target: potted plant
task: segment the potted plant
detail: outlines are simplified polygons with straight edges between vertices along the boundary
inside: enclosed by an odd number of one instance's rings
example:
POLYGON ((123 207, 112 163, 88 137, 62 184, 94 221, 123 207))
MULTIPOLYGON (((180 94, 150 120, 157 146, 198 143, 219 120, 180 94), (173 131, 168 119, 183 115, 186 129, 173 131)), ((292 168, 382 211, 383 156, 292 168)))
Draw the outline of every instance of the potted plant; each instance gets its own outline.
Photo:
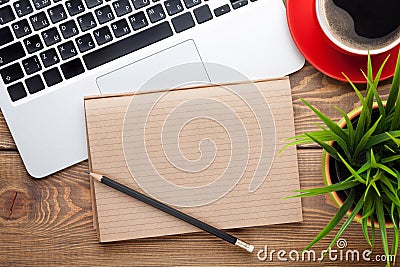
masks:
MULTIPOLYGON (((289 142, 285 147, 293 145, 315 143, 323 148, 322 167, 326 186, 319 188, 299 190, 299 194, 291 197, 306 197, 330 193, 334 200, 339 206, 339 210, 326 226, 305 249, 309 248, 324 237, 335 228, 347 213, 348 217, 340 228, 330 244, 328 250, 335 244, 343 232, 354 219, 360 222, 366 240, 373 248, 375 237, 375 229, 379 228, 385 255, 397 255, 399 239, 400 199, 400 50, 389 95, 387 101, 383 101, 376 90, 385 61, 373 79, 371 59, 368 55, 368 69, 367 74, 363 73, 367 82, 365 98, 348 77, 344 75, 356 93, 361 103, 361 107, 347 114, 339 108, 335 108, 342 114, 343 118, 338 124, 303 99, 300 100, 306 105, 317 115, 324 125, 317 124, 320 130, 301 134, 288 140, 289 142), (388 227, 394 228, 393 240, 390 249, 387 232, 388 227), (371 226, 371 237, 368 232, 368 226, 371 226)), ((389 257, 386 265, 390 265, 389 257)))

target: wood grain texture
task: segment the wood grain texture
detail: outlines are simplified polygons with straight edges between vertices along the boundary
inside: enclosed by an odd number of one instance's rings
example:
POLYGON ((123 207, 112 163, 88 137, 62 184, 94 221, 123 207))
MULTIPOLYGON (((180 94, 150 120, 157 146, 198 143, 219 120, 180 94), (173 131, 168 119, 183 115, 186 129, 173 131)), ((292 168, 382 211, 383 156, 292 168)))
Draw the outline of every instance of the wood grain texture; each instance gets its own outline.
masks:
POLYGON ((8 128, 5 120, 3 115, 1 111, 0 112, 0 149, 3 150, 16 149, 16 145, 15 144, 8 128))
MULTIPOLYGON (((89 169, 86 161, 41 180, 32 179, 26 172, 11 135, 0 111, 0 266, 184 266, 315 266, 319 265, 338 266, 385 266, 378 262, 364 262, 326 261, 322 263, 310 261, 286 262, 278 261, 275 251, 273 260, 259 261, 256 253, 250 254, 227 244, 205 233, 199 233, 128 241, 105 244, 99 244, 92 222, 89 178, 85 171, 89 169)), ((332 79, 322 74, 307 63, 302 70, 290 76, 297 134, 318 129, 313 123, 317 121, 316 116, 300 102, 299 98, 302 97, 336 120, 340 120, 340 115, 333 107, 338 106, 348 112, 358 105, 358 100, 349 85, 332 79)), ((267 246, 269 251, 283 249, 287 251, 294 250, 301 251, 329 221, 337 209, 328 195, 302 199, 304 221, 299 223, 231 230, 228 232, 254 244, 256 252, 267 246)), ((300 180, 302 188, 309 188, 323 185, 321 173, 321 150, 313 146, 303 146, 298 149, 300 180)), ((343 236, 348 242, 347 249, 362 251, 369 248, 365 241, 359 224, 353 221, 343 236)), ((333 233, 313 247, 318 254, 327 247, 333 235, 333 233)), ((379 235, 377 245, 371 258, 383 253, 379 235)), ((389 89, 390 81, 384 81, 379 89, 385 96, 389 89)))
MULTIPOLYGON (((37 180, 30 178, 24 170, 18 152, 2 151, 0 157, 0 266, 25 266, 29 265, 46 266, 67 265, 72 266, 131 266, 135 265, 146 266, 188 265, 215 266, 246 266, 251 265, 270 266, 285 265, 289 263, 277 261, 276 254, 272 261, 258 261, 256 253, 250 254, 223 242, 205 233, 199 233, 104 244, 99 244, 92 223, 89 186, 89 177, 85 172, 88 168, 87 162, 83 162, 45 179, 37 180)), ((268 249, 302 250, 328 221, 337 209, 327 195, 303 199, 304 222, 299 223, 232 230, 228 232, 254 244, 257 252, 267 244, 268 249)), ((317 149, 298 149, 301 186, 305 188, 322 186, 320 163, 321 151, 317 149)), ((348 242, 348 249, 363 250, 369 248, 363 238, 360 225, 353 222, 343 236, 348 242)), ((318 255, 327 246, 330 239, 326 238, 314 248, 318 255)), ((348 266, 349 262, 333 262, 326 261, 323 265, 348 266)), ((317 265, 317 262, 292 262, 292 266, 303 265, 317 265)), ((359 266, 372 266, 363 261, 350 265, 359 266)), ((382 252, 382 248, 378 244, 374 255, 382 252)))

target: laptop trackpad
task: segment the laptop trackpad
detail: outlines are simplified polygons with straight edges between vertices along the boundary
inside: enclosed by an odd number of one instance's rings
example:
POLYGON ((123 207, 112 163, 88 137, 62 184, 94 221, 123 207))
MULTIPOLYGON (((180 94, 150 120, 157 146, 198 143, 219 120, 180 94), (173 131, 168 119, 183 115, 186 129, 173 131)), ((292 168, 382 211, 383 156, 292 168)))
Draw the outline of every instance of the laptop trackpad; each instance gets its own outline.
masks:
POLYGON ((209 78, 200 57, 193 40, 189 40, 182 43, 161 51, 157 53, 121 68, 97 78, 97 84, 102 94, 129 92, 141 90, 163 89, 167 89, 197 84, 210 84, 209 78))

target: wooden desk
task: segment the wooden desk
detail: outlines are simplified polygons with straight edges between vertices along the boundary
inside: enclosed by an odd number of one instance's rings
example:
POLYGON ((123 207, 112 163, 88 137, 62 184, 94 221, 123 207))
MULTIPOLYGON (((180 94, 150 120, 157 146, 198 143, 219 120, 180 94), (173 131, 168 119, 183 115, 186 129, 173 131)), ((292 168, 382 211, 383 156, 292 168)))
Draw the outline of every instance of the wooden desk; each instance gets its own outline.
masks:
MULTIPOLYGON (((257 257, 257 252, 267 244, 269 250, 302 250, 323 227, 337 210, 329 196, 324 196, 302 199, 303 207, 304 221, 300 223, 232 230, 227 231, 254 244, 256 253, 250 254, 225 243, 205 233, 190 234, 106 244, 99 244, 93 227, 89 186, 88 167, 87 161, 81 163, 41 180, 32 179, 26 172, 3 117, 0 115, 0 266, 18 266, 35 265, 44 266, 73 265, 89 266, 176 265, 237 265, 244 266, 253 265, 274 266, 278 265, 305 266, 319 264, 315 262, 304 261, 294 262, 280 262, 274 255, 274 260, 261 262, 257 257)), ((300 104, 299 97, 303 97, 334 118, 339 119, 339 113, 334 110, 333 106, 339 106, 347 112, 357 106, 357 99, 349 86, 325 76, 307 64, 303 69, 290 77, 292 88, 296 129, 297 133, 315 129, 316 118, 304 105, 300 104)), ((298 147, 301 188, 323 186, 320 163, 322 150, 314 146, 298 147)), ((362 251, 368 249, 359 224, 354 221, 343 236, 348 242, 346 249, 362 251)), ((324 265, 383 266, 383 263, 359 261, 355 263, 325 260, 324 265)), ((332 234, 314 247, 318 255, 329 245, 332 234)), ((377 247, 372 257, 384 253, 378 236, 377 247)), ((388 92, 390 82, 384 82, 380 90, 388 92)))

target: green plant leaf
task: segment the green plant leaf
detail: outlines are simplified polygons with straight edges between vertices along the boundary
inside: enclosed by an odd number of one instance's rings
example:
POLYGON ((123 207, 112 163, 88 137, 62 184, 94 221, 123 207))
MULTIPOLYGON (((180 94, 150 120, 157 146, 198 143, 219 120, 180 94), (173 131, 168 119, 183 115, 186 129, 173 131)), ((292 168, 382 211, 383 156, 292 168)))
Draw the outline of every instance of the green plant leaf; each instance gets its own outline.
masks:
MULTIPOLYGON (((368 70, 367 85, 366 92, 366 96, 365 98, 367 106, 370 111, 372 111, 373 99, 374 94, 373 93, 371 89, 372 86, 368 81, 372 81, 373 79, 373 75, 371 57, 369 53, 368 55, 368 59, 367 66, 368 70)), ((367 124, 367 128, 369 125, 370 124, 367 124)), ((362 69, 361 71, 363 72, 362 69)))
POLYGON ((355 195, 355 191, 353 190, 352 189, 349 195, 337 212, 328 224, 321 231, 315 238, 304 250, 308 250, 310 248, 316 243, 323 238, 334 229, 346 214, 351 207, 354 201, 355 195))
POLYGON ((398 53, 398 54, 396 67, 392 81, 392 84, 389 96, 387 101, 386 108, 387 114, 391 113, 394 109, 396 102, 398 98, 400 85, 400 49, 398 53))
POLYGON ((372 249, 374 248, 375 240, 375 233, 376 235, 375 228, 375 216, 373 216, 377 213, 376 212, 370 216, 371 226, 371 237, 372 249))
POLYGON ((389 167, 379 163, 377 163, 378 168, 386 172, 396 178, 397 178, 397 175, 395 171, 389 168, 389 167))
POLYGON ((333 147, 316 138, 315 138, 307 133, 305 133, 308 137, 312 139, 312 140, 323 148, 328 154, 334 158, 334 159, 339 160, 338 155, 337 157, 338 153, 337 150, 333 147))
POLYGON ((397 195, 398 194, 393 195, 391 191, 390 193, 390 191, 387 187, 383 185, 382 188, 382 189, 386 196, 390 199, 392 203, 399 207, 400 207, 400 201, 397 195))
MULTIPOLYGON (((392 183, 390 179, 384 175, 383 175, 380 180, 391 192, 397 200, 398 203, 400 204, 400 200, 398 196, 397 195, 397 190, 394 188, 392 183)), ((398 206, 400 207, 400 205, 398 206)))
POLYGON ((400 160, 400 155, 394 155, 396 156, 392 156, 381 159, 381 163, 384 164, 399 160, 400 160))
POLYGON ((363 184, 366 184, 366 181, 358 174, 344 158, 339 154, 338 155, 338 156, 340 159, 344 164, 347 168, 357 181, 363 184))
MULTIPOLYGON (((389 260, 389 249, 387 235, 386 225, 384 213, 383 203, 381 198, 377 198, 376 201, 376 213, 379 226, 381 235, 382 243, 385 255, 387 256, 388 260, 389 260)), ((391 263, 388 261, 389 265, 391 263)))
POLYGON ((371 166, 373 168, 378 168, 378 167, 373 151, 372 147, 370 151, 371 166))
POLYGON ((314 107, 305 100, 301 98, 300 98, 302 102, 310 108, 320 119, 330 130, 339 136, 344 140, 347 142, 348 141, 348 137, 345 131, 341 128, 333 121, 330 118, 314 107))
POLYGON ((375 211, 374 206, 373 197, 367 197, 367 195, 368 194, 364 193, 364 203, 365 203, 363 208, 362 219, 367 219, 372 215, 373 215, 375 211))
POLYGON ((346 180, 345 181, 339 182, 334 184, 319 188, 306 189, 300 190, 296 190, 293 192, 298 192, 302 194, 300 194, 287 197, 285 197, 285 199, 290 198, 304 197, 315 196, 325 194, 330 192, 339 191, 340 191, 352 188, 360 184, 358 181, 354 181, 346 180))
POLYGON ((384 126, 386 122, 386 113, 385 108, 379 95, 377 91, 377 87, 383 68, 383 67, 386 63, 387 59, 388 61, 389 55, 385 60, 380 69, 376 77, 374 82, 372 84, 372 80, 368 77, 366 75, 361 69, 361 71, 366 79, 369 85, 369 88, 375 97, 377 104, 378 104, 379 112, 380 113, 382 117, 381 122, 378 127, 380 133, 381 132, 382 132, 384 128, 384 126))
POLYGON ((400 140, 396 138, 392 135, 390 133, 386 132, 385 134, 396 144, 399 149, 400 146, 400 140))
MULTIPOLYGON (((382 134, 375 135, 370 137, 370 138, 365 146, 366 149, 369 149, 374 146, 387 141, 391 139, 390 138, 386 133, 380 133, 382 134)), ((394 137, 399 137, 400 135, 400 131, 390 131, 392 132, 387 132, 389 133, 394 137)))
POLYGON ((381 117, 374 123, 374 124, 365 134, 361 139, 356 148, 353 155, 353 161, 355 161, 360 152, 364 149, 369 139, 375 131, 380 121, 381 117))
POLYGON ((374 188, 377 193, 380 198, 381 196, 381 194, 379 190, 376 185, 375 181, 372 181, 371 184, 373 188, 374 188))
POLYGON ((384 148, 386 149, 390 151, 390 152, 395 154, 397 152, 395 151, 387 145, 385 143, 384 148))
MULTIPOLYGON (((368 169, 369 171, 371 167, 371 163, 369 162, 367 162, 359 168, 356 172, 360 175, 366 171, 367 171, 367 179, 365 179, 367 183, 369 175, 368 173, 368 169)), ((354 175, 352 175, 347 178, 348 179, 354 177, 354 175)))
MULTIPOLYGON (((371 169, 368 169, 367 171, 366 184, 369 184, 370 180, 371 173, 371 169)), ((365 196, 367 195, 366 193, 365 196)))
MULTIPOLYGON (((393 233, 394 231, 393 238, 391 254, 394 255, 394 260, 393 265, 395 265, 395 261, 396 259, 399 246, 399 230, 398 226, 399 222, 399 218, 397 217, 395 217, 395 211, 399 211, 397 206, 397 209, 393 203, 392 205, 390 214, 393 225, 393 233)), ((399 215, 398 213, 397 216, 399 215)))
POLYGON ((399 52, 397 64, 394 76, 392 83, 391 92, 390 92, 388 101, 388 103, 390 99, 391 108, 391 113, 394 108, 394 115, 390 129, 393 130, 398 130, 400 127, 400 95, 399 91, 400 87, 399 76, 400 69, 399 71, 400 59, 400 49, 399 52), (393 90, 393 94, 392 96, 392 92, 393 90), (393 99, 390 98, 392 97, 393 99))
POLYGON ((359 119, 356 127, 355 136, 355 143, 358 144, 364 134, 364 131, 367 125, 368 127, 370 123, 370 119, 371 111, 368 107, 366 100, 365 100, 360 92, 354 84, 350 79, 348 79, 350 78, 343 73, 342 74, 346 79, 352 87, 359 99, 362 104, 362 110, 359 116, 359 119))
POLYGON ((373 177, 373 178, 367 185, 366 193, 368 193, 371 186, 374 188, 379 197, 381 197, 380 191, 378 189, 375 183, 375 182, 381 178, 382 174, 382 173, 379 169, 378 171, 373 177))
MULTIPOLYGON (((286 149, 291 146, 314 143, 314 140, 310 138, 305 134, 301 134, 296 136, 285 139, 283 142, 291 142, 287 144, 279 151, 278 155, 280 154, 286 149)), ((313 132, 307 133, 312 136, 314 136, 313 137, 325 142, 327 141, 331 141, 331 135, 321 131, 317 131, 313 132)))
POLYGON ((327 249, 328 250, 330 250, 332 247, 337 241, 350 224, 361 209, 362 208, 364 203, 363 198, 360 198, 357 204, 351 213, 341 227, 331 242, 327 249))
POLYGON ((316 122, 317 127, 321 128, 321 130, 327 134, 331 135, 330 141, 335 141, 343 150, 343 151, 348 159, 351 160, 351 155, 346 142, 339 136, 332 131, 326 129, 321 125, 317 123, 316 122))
POLYGON ((371 197, 367 197, 367 192, 365 192, 364 197, 364 205, 362 213, 362 229, 366 240, 371 247, 372 247, 372 243, 368 232, 368 220, 370 216, 374 214, 375 210, 373 203, 373 198, 371 197))
POLYGON ((395 111, 394 115, 390 129, 391 130, 398 130, 400 129, 400 95, 399 93, 399 98, 397 102, 398 103, 395 107, 395 111))
POLYGON ((354 128, 352 123, 347 113, 338 107, 335 106, 335 109, 339 111, 345 120, 346 121, 346 125, 348 130, 349 142, 349 147, 348 149, 350 153, 354 153, 353 152, 355 148, 354 133, 354 128))

